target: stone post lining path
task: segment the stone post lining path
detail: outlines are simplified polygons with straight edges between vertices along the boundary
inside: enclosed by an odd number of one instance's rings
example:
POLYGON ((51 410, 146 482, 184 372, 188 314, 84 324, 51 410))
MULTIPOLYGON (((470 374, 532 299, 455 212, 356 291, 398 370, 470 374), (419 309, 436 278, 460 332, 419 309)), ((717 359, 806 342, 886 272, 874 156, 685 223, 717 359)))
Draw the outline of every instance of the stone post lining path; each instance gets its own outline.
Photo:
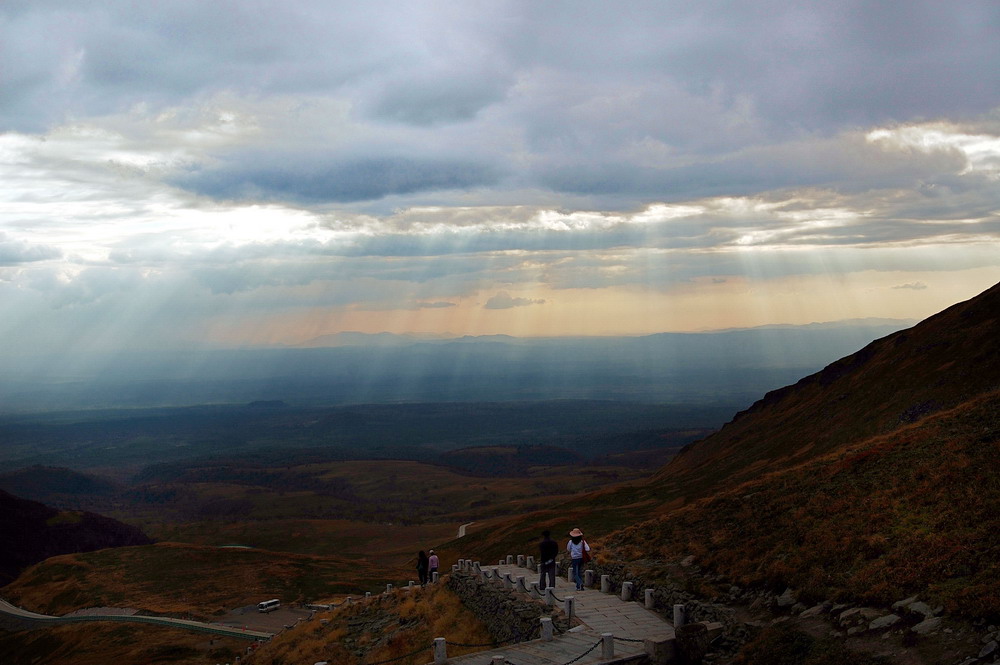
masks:
MULTIPOLYGON (((488 665, 493 657, 502 655, 514 665, 562 665, 577 658, 601 639, 603 633, 612 633, 616 639, 614 643, 615 661, 644 654, 643 639, 668 640, 674 638, 674 628, 664 618, 633 601, 622 601, 617 594, 605 594, 595 587, 579 591, 563 576, 556 579, 555 593, 560 602, 570 595, 575 597, 575 613, 582 624, 548 642, 538 639, 449 659, 449 663, 465 665, 488 665)), ((499 568, 501 576, 510 573, 514 579, 524 575, 526 583, 537 582, 539 575, 535 571, 514 565, 505 564, 488 568, 499 568)), ((573 665, 589 665, 606 661, 602 656, 602 647, 598 646, 586 656, 576 661, 573 665)))

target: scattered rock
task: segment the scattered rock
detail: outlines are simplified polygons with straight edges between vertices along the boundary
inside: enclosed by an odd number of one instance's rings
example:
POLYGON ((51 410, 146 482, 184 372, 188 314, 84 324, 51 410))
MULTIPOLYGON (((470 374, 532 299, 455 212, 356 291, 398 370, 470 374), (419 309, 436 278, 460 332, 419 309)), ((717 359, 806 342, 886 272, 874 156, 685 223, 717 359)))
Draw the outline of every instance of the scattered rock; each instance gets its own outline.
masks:
POLYGON ((792 606, 791 610, 792 614, 800 615, 807 607, 803 604, 798 602, 792 606))
POLYGON ((919 634, 927 634, 936 630, 941 626, 943 620, 939 617, 931 617, 919 623, 911 628, 912 631, 919 634))
POLYGON ((903 608, 917 601, 919 597, 915 596, 912 596, 908 598, 897 602, 892 604, 891 609, 896 610, 903 608))
POLYGON ((683 567, 689 567, 694 564, 695 559, 695 555, 689 555, 680 561, 680 565, 683 567))
POLYGON ((842 626, 847 626, 864 624, 866 625, 871 621, 882 616, 880 611, 872 608, 853 608, 842 612, 838 620, 842 626))
POLYGON ((997 651, 998 645, 998 641, 991 641, 984 646, 980 652, 978 656, 979 659, 984 659, 989 657, 997 651))
POLYGON ((878 630, 894 626, 902 620, 901 617, 895 614, 889 614, 875 619, 869 623, 868 630, 878 630))
POLYGON ((808 618, 817 616, 821 614, 826 610, 826 606, 822 604, 819 604, 803 611, 799 616, 802 618, 808 618))
POLYGON ((863 626, 853 626, 847 630, 847 635, 852 636, 866 631, 866 628, 863 626))
POLYGON ((907 605, 906 608, 908 612, 921 615, 925 618, 928 618, 934 616, 934 612, 927 604, 920 601, 916 601, 907 605))
POLYGON ((796 598, 794 593, 791 588, 788 588, 777 598, 776 602, 778 607, 792 607, 796 602, 796 598))

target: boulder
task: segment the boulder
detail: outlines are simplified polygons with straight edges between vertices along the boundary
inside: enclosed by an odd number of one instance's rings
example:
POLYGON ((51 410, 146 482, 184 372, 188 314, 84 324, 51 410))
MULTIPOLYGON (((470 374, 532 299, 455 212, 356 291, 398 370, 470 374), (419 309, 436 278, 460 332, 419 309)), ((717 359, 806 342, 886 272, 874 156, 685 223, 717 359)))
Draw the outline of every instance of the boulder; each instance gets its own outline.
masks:
POLYGON ((797 602, 795 595, 791 588, 787 588, 776 600, 777 607, 791 607, 797 602))
POLYGON ((992 655, 997 651, 998 645, 998 641, 991 641, 984 646, 980 652, 978 656, 979 659, 984 660, 992 655))
POLYGON ((869 623, 868 630, 878 630, 894 626, 902 620, 902 618, 895 614, 889 614, 875 619, 869 623))
POLYGON ((892 604, 891 609, 896 610, 903 608, 917 601, 918 597, 916 596, 912 596, 908 598, 897 602, 892 604))
POLYGON ((872 608, 853 608, 842 612, 838 620, 842 626, 848 626, 864 624, 866 625, 871 621, 880 617, 882 612, 872 608))
POLYGON ((923 616, 924 618, 928 618, 934 616, 934 611, 925 603, 920 601, 916 601, 906 605, 907 612, 923 616))
POLYGON ((927 634, 937 630, 941 627, 942 621, 941 617, 931 617, 919 623, 911 628, 912 631, 919 634, 927 634))
POLYGON ((824 604, 820 604, 812 607, 803 611, 799 616, 802 618, 808 618, 818 616, 826 610, 826 606, 824 604))

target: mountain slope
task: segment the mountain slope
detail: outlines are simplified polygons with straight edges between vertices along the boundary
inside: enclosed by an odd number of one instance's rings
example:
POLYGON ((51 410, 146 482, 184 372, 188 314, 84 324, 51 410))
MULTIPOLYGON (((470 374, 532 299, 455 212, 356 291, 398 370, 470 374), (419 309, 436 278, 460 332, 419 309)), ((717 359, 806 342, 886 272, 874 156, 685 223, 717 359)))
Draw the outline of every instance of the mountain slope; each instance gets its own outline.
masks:
MULTIPOLYGON (((454 546, 488 560, 532 546, 539 530, 549 528, 555 533, 565 533, 577 525, 596 539, 655 516, 673 514, 683 506, 759 478, 821 459, 846 447, 862 444, 873 436, 888 436, 934 413, 942 413, 1000 389, 1000 284, 974 298, 952 307, 907 330, 884 337, 794 384, 770 393, 712 435, 689 446, 646 482, 625 484, 585 494, 545 510, 491 523, 454 546)), ((949 491, 964 491, 947 478, 949 491)), ((995 468, 986 468, 987 478, 994 478, 995 468)), ((734 525, 747 516, 733 516, 734 525)), ((792 498, 807 502, 805 495, 792 498)), ((645 554, 640 547, 635 556, 645 554)))
POLYGON ((791 385, 771 392, 735 418, 715 434, 686 448, 654 477, 653 484, 670 484, 670 494, 689 498, 773 470, 814 458, 845 444, 892 431, 932 413, 948 409, 1000 386, 1000 283, 975 298, 952 307, 907 330, 891 334, 791 385))
POLYGON ((995 391, 896 430, 841 449, 797 467, 766 475, 619 532, 609 539, 616 560, 655 559, 654 570, 693 554, 698 564, 733 583, 782 589, 792 585, 806 603, 826 599, 855 600, 885 606, 908 595, 917 595, 950 614, 991 618, 1000 617, 1000 534, 997 511, 1000 496, 1000 391, 995 391))
POLYGON ((0 490, 0 540, 5 544, 0 550, 0 585, 5 585, 15 579, 22 570, 35 563, 57 555, 116 547, 151 544, 151 540, 137 528, 94 513, 56 510, 40 503, 19 498, 0 490))

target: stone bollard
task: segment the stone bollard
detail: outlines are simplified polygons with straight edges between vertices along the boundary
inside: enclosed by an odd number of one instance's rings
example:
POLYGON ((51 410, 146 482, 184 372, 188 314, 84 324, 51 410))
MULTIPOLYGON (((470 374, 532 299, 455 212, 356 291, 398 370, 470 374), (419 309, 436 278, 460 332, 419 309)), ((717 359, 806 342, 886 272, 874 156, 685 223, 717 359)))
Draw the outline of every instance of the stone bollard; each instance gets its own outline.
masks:
POLYGON ((349 595, 346 599, 346 603, 347 605, 351 605, 353 601, 352 597, 350 596, 349 595))
POLYGON ((507 565, 511 565, 513 564, 515 559, 514 555, 510 554, 508 554, 506 558, 506 563, 507 565))
POLYGON ((525 567, 525 561, 526 563, 525 555, 517 555, 517 566, 523 568, 525 567))
POLYGON ((464 559, 459 559, 457 564, 459 569, 459 570, 464 571, 466 570, 466 560, 464 559))
POLYGON ((614 660, 614 642, 612 633, 602 633, 602 660, 614 660))
POLYGON ((675 662, 676 654, 676 643, 674 638, 668 639, 660 639, 656 640, 648 638, 644 640, 644 650, 650 665, 666 665, 675 662))
POLYGON ((673 625, 675 629, 686 624, 686 615, 685 606, 682 604, 673 604, 673 625))
POLYGON ((452 567, 452 573, 457 573, 460 569, 459 565, 457 564, 453 564, 452 567))
POLYGON ((444 665, 447 661, 446 638, 434 638, 434 661, 435 665, 444 665))
POLYGON ((547 606, 553 606, 555 602, 555 595, 553 587, 547 587, 544 592, 544 596, 545 602, 547 606))
POLYGON ((492 579, 499 581, 500 579, 500 570, 497 566, 493 570, 492 575, 492 579))
POLYGON ((508 589, 512 589, 514 586, 514 582, 511 574, 506 572, 503 576, 502 580, 504 588, 508 589))
POLYGON ((518 576, 517 578, 516 591, 523 593, 527 593, 528 589, 526 585, 526 580, 525 576, 518 576))
POLYGON ((566 579, 568 583, 574 584, 575 582, 573 575, 573 569, 571 563, 566 570, 566 579))
POLYGON ((436 571, 432 573, 432 583, 436 584, 439 583, 440 576, 439 572, 436 571))
POLYGON ((491 665, 504 665, 506 660, 505 656, 501 655, 492 656, 491 665))
POLYGON ((534 598, 538 599, 542 599, 542 593, 539 589, 538 583, 533 581, 530 585, 530 593, 534 598))
POLYGON ((473 563, 473 568, 474 572, 478 575, 482 575, 482 570, 480 562, 477 561, 473 563))
POLYGON ((589 588, 593 586, 595 577, 595 571, 589 569, 584 571, 584 585, 589 588))
POLYGON ((627 581, 623 582, 621 592, 621 601, 631 601, 632 599, 633 586, 634 586, 633 582, 627 581))
POLYGON ((393 589, 393 585, 390 583, 386 585, 386 592, 387 594, 392 593, 393 589))
POLYGON ((505 565, 505 561, 504 559, 500 559, 498 562, 498 565, 501 566, 505 565))
POLYGON ((415 585, 415 582, 411 580, 409 580, 407 586, 407 590, 411 590, 415 585))
POLYGON ((575 615, 575 596, 567 596, 564 600, 564 611, 569 621, 572 622, 573 618, 575 615))
POLYGON ((646 588, 644 594, 644 608, 651 610, 655 609, 654 589, 650 588, 646 588))
POLYGON ((526 557, 526 567, 530 570, 537 572, 537 570, 534 557, 530 555, 526 557))
POLYGON ((370 592, 366 592, 365 597, 367 599, 371 598, 371 592, 369 591, 370 592))
POLYGON ((611 593, 611 586, 610 575, 602 574, 601 577, 601 593, 611 593))
POLYGON ((541 635, 540 639, 544 641, 553 641, 553 625, 551 617, 540 617, 541 631, 541 635))

